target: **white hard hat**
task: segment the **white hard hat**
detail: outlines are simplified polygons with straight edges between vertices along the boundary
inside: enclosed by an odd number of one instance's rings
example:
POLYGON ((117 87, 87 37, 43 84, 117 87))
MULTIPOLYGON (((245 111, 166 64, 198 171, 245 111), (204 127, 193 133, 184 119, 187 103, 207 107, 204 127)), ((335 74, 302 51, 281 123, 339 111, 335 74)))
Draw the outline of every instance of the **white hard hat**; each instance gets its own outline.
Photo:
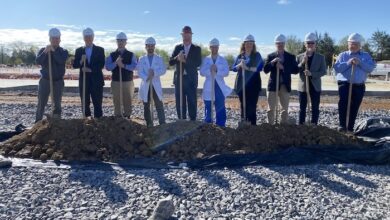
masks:
POLYGON ((90 28, 89 27, 83 30, 83 35, 84 37, 89 36, 94 36, 94 31, 90 28))
POLYGON ((49 37, 60 37, 61 35, 61 34, 60 30, 56 28, 53 28, 49 30, 49 37))
POLYGON ((245 35, 244 42, 255 42, 255 39, 253 35, 249 34, 246 36, 245 35))
POLYGON ((219 40, 215 38, 214 38, 209 42, 209 46, 219 46, 219 40))
POLYGON ((145 45, 155 45, 156 43, 155 39, 152 37, 150 37, 145 40, 145 45))
POLYGON ((314 33, 311 32, 305 35, 305 42, 316 42, 317 40, 317 35, 314 33))
POLYGON ((350 42, 361 43, 363 39, 363 38, 360 34, 356 33, 352 33, 348 38, 348 42, 350 42))
POLYGON ((119 40, 127 40, 127 35, 123 32, 119 32, 121 33, 117 34, 116 39, 119 40))
POLYGON ((286 39, 285 35, 281 34, 279 34, 275 37, 274 42, 277 43, 285 43, 287 39, 286 39))

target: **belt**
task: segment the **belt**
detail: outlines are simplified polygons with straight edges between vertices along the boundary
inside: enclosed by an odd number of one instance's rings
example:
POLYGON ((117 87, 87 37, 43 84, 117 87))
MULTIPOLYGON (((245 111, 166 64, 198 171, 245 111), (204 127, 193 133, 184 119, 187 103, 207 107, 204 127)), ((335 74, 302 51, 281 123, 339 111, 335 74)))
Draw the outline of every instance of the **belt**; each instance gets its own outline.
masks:
MULTIPOLYGON (((358 86, 363 86, 366 84, 364 83, 354 83, 351 85, 358 86)), ((351 84, 347 81, 338 81, 338 84, 351 84)))

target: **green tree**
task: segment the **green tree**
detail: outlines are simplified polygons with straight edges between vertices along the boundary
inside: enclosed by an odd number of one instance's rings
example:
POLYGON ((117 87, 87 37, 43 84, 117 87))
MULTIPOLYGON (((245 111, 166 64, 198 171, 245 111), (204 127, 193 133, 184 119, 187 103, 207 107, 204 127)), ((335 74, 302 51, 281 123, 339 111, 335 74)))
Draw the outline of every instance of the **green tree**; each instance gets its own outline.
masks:
POLYGON ((12 54, 9 60, 11 65, 20 65, 22 64, 27 65, 31 65, 35 64, 36 55, 38 50, 39 49, 35 46, 30 46, 22 42, 15 42, 10 46, 12 50, 12 54))
POLYGON ((338 54, 344 51, 347 51, 348 49, 348 36, 344 36, 338 43, 336 47, 335 48, 335 53, 338 54))
POLYGON ((299 54, 301 52, 302 48, 303 42, 294 35, 289 35, 291 36, 287 36, 286 46, 286 50, 291 53, 295 55, 299 54))
POLYGON ((235 60, 235 57, 231 54, 229 54, 224 57, 227 61, 229 66, 229 69, 233 64, 235 60))
POLYGON ((324 55, 327 65, 331 65, 333 57, 333 55, 336 51, 334 43, 334 41, 326 31, 323 36, 323 37, 320 35, 318 35, 317 48, 317 52, 324 55))
POLYGON ((201 53, 202 59, 205 57, 206 57, 211 54, 211 53, 208 47, 204 46, 201 44, 200 45, 201 49, 201 53))
POLYGON ((376 30, 372 35, 369 41, 372 47, 376 60, 380 61, 386 59, 390 59, 390 36, 384 31, 376 30))
POLYGON ((157 49, 156 47, 155 52, 156 54, 160 55, 163 59, 166 66, 169 67, 169 60, 170 56, 169 56, 168 52, 162 49, 157 49))

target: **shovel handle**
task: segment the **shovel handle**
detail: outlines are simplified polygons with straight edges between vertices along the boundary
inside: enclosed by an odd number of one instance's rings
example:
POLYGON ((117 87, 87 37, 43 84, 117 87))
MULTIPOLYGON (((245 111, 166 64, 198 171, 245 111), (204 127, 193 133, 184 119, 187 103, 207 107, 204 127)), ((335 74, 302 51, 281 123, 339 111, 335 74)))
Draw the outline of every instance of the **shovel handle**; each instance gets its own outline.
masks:
POLYGON ((348 100, 347 104, 346 121, 346 129, 348 130, 349 121, 351 105, 352 91, 353 85, 353 81, 355 70, 354 72, 355 66, 355 64, 352 64, 351 75, 350 81, 349 83, 348 100))
POLYGON ((84 59, 83 64, 83 89, 82 93, 83 91, 82 106, 83 116, 85 119, 86 115, 86 74, 85 70, 86 66, 86 62, 84 59))
POLYGON ((120 112, 122 118, 123 116, 123 108, 124 110, 123 105, 123 90, 122 86, 123 88, 122 81, 122 69, 123 68, 119 67, 119 83, 120 81, 119 85, 120 95, 119 93, 120 103, 120 112))
MULTIPOLYGON (((308 77, 305 73, 305 83, 306 89, 307 105, 307 109, 308 121, 310 121, 311 115, 311 103, 310 88, 309 84, 310 82, 309 75, 308 77)), ((308 65, 308 61, 306 58, 305 63, 305 70, 308 71, 309 69, 308 65)))
POLYGON ((278 66, 277 65, 276 78, 276 89, 275 93, 276 99, 275 97, 276 102, 275 111, 275 124, 279 123, 278 122, 279 112, 279 84, 280 70, 278 66))
POLYGON ((48 53, 48 60, 49 76, 50 93, 51 103, 51 116, 55 115, 54 114, 54 88, 52 68, 52 58, 51 49, 48 53))
POLYGON ((179 78, 180 87, 179 85, 180 95, 180 99, 179 103, 180 107, 180 115, 179 119, 183 119, 183 71, 182 67, 183 67, 182 61, 180 61, 180 65, 179 66, 180 68, 179 75, 180 73, 179 78))

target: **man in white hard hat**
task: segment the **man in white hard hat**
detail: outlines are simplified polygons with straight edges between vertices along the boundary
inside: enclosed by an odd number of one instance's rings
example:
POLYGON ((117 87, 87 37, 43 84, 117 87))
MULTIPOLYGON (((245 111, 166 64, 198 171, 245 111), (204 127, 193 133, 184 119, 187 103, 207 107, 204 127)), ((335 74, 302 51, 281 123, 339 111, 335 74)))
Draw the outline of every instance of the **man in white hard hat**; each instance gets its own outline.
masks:
POLYGON ((182 30, 182 37, 183 43, 176 45, 170 58, 169 63, 171 66, 175 65, 176 69, 174 75, 175 94, 177 114, 179 119, 187 119, 187 106, 188 108, 188 114, 191 121, 195 121, 197 116, 197 98, 198 76, 198 68, 201 64, 202 59, 201 54, 201 48, 198 46, 192 43, 192 35, 193 35, 191 27, 185 26, 182 30), (180 109, 180 87, 184 88, 183 89, 182 100, 182 109, 180 109), (183 85, 180 85, 180 73, 183 73, 183 85), (180 70, 180 63, 182 63, 182 70, 180 70), (183 115, 180 115, 182 111, 183 115))
POLYGON ((116 36, 116 39, 118 48, 107 57, 105 65, 108 71, 112 71, 112 78, 111 87, 113 95, 114 111, 114 116, 120 116, 122 115, 127 118, 130 118, 132 109, 132 99, 134 91, 133 72, 137 65, 137 59, 135 53, 131 52, 126 49, 127 37, 125 33, 121 32, 116 36), (122 73, 122 96, 123 110, 122 108, 120 98, 120 76, 119 78, 120 68, 122 73))
POLYGON ((338 82, 339 98, 338 109, 339 107, 339 130, 352 132, 361 102, 362 102, 365 91, 365 84, 368 74, 372 72, 376 65, 372 58, 368 53, 361 50, 361 45, 363 38, 360 34, 354 33, 348 37, 348 51, 340 53, 334 66, 334 68, 337 74, 336 77, 338 82), (348 126, 346 123, 349 88, 351 81, 352 83, 352 90, 350 112, 348 126), (354 70, 354 76, 352 79, 352 66, 354 70))
POLYGON ((75 58, 73 64, 73 68, 77 68, 80 69, 79 74, 79 91, 81 99, 82 106, 85 106, 85 117, 91 117, 90 103, 91 99, 94 107, 94 117, 97 118, 102 117, 103 114, 102 107, 104 80, 102 69, 104 68, 105 62, 105 53, 103 48, 95 45, 93 42, 94 40, 94 33, 91 28, 87 28, 83 30, 83 36, 85 45, 76 49, 75 54, 75 58), (83 100, 83 72, 87 73, 86 74, 86 79, 85 100, 83 100), (84 61, 86 66, 84 69, 84 61))
POLYGON ((138 95, 139 99, 143 101, 144 107, 144 116, 147 126, 149 127, 153 126, 152 116, 151 101, 155 105, 160 125, 165 123, 165 116, 163 102, 162 103, 163 94, 160 77, 166 73, 166 66, 162 57, 155 53, 155 48, 156 42, 153 37, 150 37, 145 40, 145 47, 147 54, 143 56, 139 59, 137 67, 137 71, 139 76, 142 80, 140 86, 138 95), (152 95, 150 94, 151 90, 150 84, 152 81, 152 95), (153 98, 153 101, 150 99, 153 98))
POLYGON ((68 51, 60 47, 61 37, 60 30, 56 28, 52 28, 49 32, 49 38, 50 44, 44 48, 40 49, 37 55, 36 60, 37 64, 41 65, 41 77, 39 81, 38 94, 38 102, 35 122, 42 120, 46 104, 48 103, 50 92, 50 83, 49 64, 49 60, 48 56, 50 52, 51 54, 52 80, 53 82, 53 93, 54 103, 51 103, 52 110, 53 114, 52 117, 57 118, 61 118, 61 103, 64 85, 65 64, 68 57, 68 51))
POLYGON ((227 77, 229 73, 229 67, 228 63, 225 58, 219 55, 219 43, 218 39, 214 38, 209 42, 209 46, 211 53, 210 55, 204 58, 202 64, 200 68, 200 75, 206 77, 203 88, 202 96, 204 101, 205 107, 205 123, 213 123, 213 116, 211 115, 212 103, 212 96, 215 97, 214 101, 216 117, 216 124, 223 127, 225 126, 227 117, 226 115, 225 100, 226 97, 231 94, 232 90, 225 84, 224 77, 227 77), (214 92, 212 95, 212 85, 214 82, 214 92))
POLYGON ((316 52, 317 35, 314 33, 308 33, 305 37, 305 45, 306 51, 303 53, 298 55, 297 59, 299 70, 298 91, 300 107, 299 118, 299 124, 303 124, 305 122, 307 105, 308 104, 307 95, 308 94, 310 95, 311 105, 311 123, 317 125, 319 117, 319 110, 321 90, 321 77, 326 74, 326 62, 324 56, 316 52), (306 91, 306 76, 308 76, 309 84, 308 82, 309 91, 306 91))
POLYGON ((285 51, 285 45, 287 38, 282 34, 280 34, 275 37, 274 43, 275 41, 276 52, 269 54, 266 60, 264 68, 264 72, 267 74, 271 72, 268 84, 268 103, 269 107, 268 116, 268 120, 270 124, 275 124, 276 108, 277 104, 278 106, 276 95, 276 83, 277 67, 280 71, 279 82, 279 90, 278 94, 280 103, 282 107, 281 114, 281 123, 289 123, 288 119, 288 114, 289 100, 291 89, 291 74, 297 74, 299 71, 295 56, 285 51))

